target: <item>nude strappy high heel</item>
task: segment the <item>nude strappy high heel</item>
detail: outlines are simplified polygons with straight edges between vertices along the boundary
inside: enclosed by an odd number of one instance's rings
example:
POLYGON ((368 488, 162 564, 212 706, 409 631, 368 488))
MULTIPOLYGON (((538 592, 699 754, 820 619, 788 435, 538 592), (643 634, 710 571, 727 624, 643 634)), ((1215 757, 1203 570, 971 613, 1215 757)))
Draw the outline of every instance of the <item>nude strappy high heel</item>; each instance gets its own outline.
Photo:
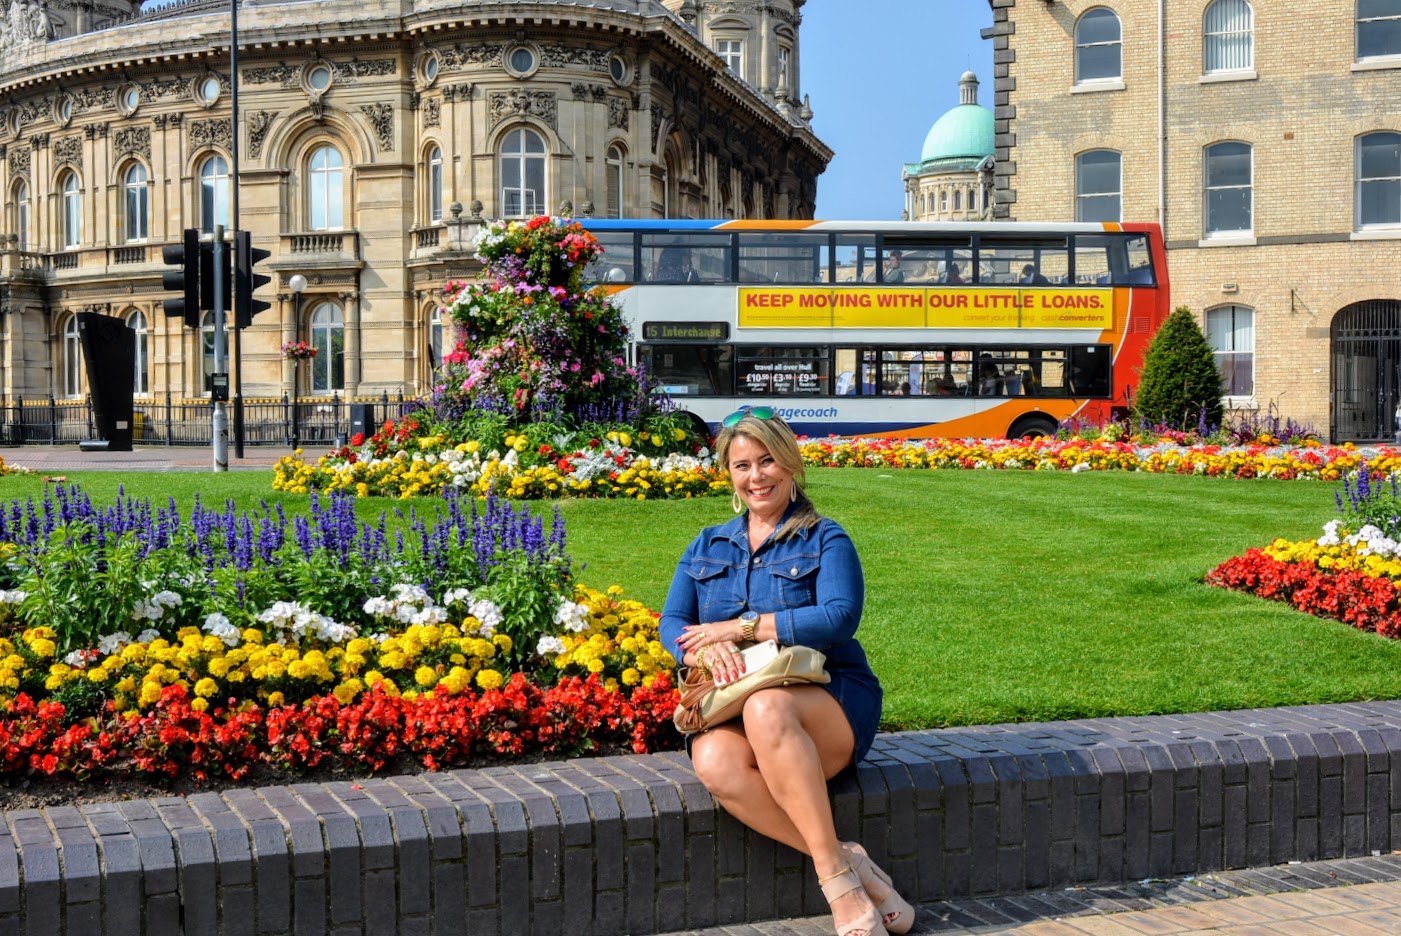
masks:
POLYGON ((901 936, 911 929, 915 920, 915 909, 897 893, 889 875, 872 861, 863 847, 859 843, 845 842, 841 845, 848 853, 850 865, 874 903, 876 899, 869 886, 877 879, 886 885, 886 895, 876 906, 887 932, 901 936))
MULTIPOLYGON (((860 879, 851 866, 847 865, 834 874, 824 878, 819 878, 819 884, 829 905, 849 893, 863 889, 860 879)), ((872 907, 854 920, 835 927, 837 936, 889 936, 876 909, 872 907)))

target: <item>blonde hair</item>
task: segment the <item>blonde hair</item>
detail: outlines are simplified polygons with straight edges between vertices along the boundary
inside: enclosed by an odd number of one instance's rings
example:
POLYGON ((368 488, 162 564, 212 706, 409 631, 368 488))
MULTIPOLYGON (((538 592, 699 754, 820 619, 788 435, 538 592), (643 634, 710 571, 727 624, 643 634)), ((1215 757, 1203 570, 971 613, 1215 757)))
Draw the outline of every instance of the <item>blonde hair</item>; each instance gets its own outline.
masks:
POLYGON ((729 475, 729 451, 737 438, 744 436, 763 446, 780 466, 791 473, 796 507, 774 535, 775 542, 816 526, 821 518, 804 488, 806 479, 805 466, 795 435, 783 419, 776 414, 766 420, 752 415, 744 415, 734 426, 723 428, 717 437, 716 446, 718 462, 729 475))

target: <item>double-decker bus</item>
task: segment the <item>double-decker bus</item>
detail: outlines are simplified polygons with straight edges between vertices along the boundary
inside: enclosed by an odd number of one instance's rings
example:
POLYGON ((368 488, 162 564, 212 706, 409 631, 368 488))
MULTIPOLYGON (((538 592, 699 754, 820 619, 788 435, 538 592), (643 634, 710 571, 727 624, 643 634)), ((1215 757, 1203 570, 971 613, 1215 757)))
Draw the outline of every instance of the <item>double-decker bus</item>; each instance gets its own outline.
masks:
POLYGON ((1171 310, 1161 229, 1149 224, 918 223, 793 221, 588 220, 583 223, 605 247, 586 277, 611 289, 630 324, 634 353, 680 407, 712 426, 742 405, 772 406, 799 434, 896 437, 1045 435, 1072 416, 1101 421, 1126 411, 1150 337, 1171 310))

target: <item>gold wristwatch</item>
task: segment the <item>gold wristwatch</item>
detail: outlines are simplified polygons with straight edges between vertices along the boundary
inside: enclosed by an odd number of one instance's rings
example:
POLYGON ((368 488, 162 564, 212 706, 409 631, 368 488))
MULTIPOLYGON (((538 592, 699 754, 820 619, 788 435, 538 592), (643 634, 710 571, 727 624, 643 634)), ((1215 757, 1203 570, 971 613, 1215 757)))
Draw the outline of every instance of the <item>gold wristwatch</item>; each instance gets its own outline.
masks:
POLYGON ((739 615, 738 619, 741 624, 741 641, 754 642, 756 638, 755 633, 759 617, 758 613, 751 611, 746 611, 739 615))

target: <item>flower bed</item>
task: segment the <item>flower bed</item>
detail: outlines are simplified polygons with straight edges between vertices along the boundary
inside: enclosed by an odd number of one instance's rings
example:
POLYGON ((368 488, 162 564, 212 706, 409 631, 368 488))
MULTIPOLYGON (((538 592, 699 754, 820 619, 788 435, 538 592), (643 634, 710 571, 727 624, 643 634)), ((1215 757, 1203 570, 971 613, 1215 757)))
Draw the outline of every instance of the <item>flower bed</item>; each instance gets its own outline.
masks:
POLYGON ((805 441, 801 447, 806 463, 817 466, 945 469, 1089 471, 1137 471, 1242 478, 1315 479, 1336 480, 1365 464, 1374 475, 1401 471, 1401 451, 1390 447, 1362 449, 1345 446, 1229 446, 1207 445, 1184 446, 1162 442, 1149 446, 1101 440, 1067 439, 1016 439, 845 440, 832 438, 805 441))
POLYGON ((553 527, 499 500, 466 504, 451 492, 434 519, 410 515, 401 530, 359 523, 350 497, 312 498, 309 515, 289 518, 277 510, 252 515, 194 507, 187 522, 174 510, 123 497, 108 507, 96 507, 78 489, 58 487, 39 505, 13 503, 0 512, 0 775, 116 773, 175 778, 186 764, 193 778, 240 777, 257 765, 298 770, 329 765, 371 771, 407 754, 431 769, 467 763, 474 750, 562 755, 600 747, 645 751, 678 743, 669 719, 678 697, 670 674, 675 664, 658 641, 656 615, 614 587, 604 593, 574 583, 558 516, 553 527))
POLYGON ((0 477, 9 474, 27 474, 32 473, 32 469, 24 467, 7 465, 3 457, 0 457, 0 477))
POLYGON ((1358 470, 1354 483, 1345 477, 1336 503, 1344 517, 1328 521, 1320 538, 1302 541, 1276 540, 1268 547, 1248 550, 1244 556, 1233 557, 1206 574, 1206 583, 1287 603, 1303 612, 1330 618, 1388 637, 1401 637, 1401 541, 1401 488, 1394 473, 1389 475, 1390 483, 1375 484, 1380 475, 1358 470))

